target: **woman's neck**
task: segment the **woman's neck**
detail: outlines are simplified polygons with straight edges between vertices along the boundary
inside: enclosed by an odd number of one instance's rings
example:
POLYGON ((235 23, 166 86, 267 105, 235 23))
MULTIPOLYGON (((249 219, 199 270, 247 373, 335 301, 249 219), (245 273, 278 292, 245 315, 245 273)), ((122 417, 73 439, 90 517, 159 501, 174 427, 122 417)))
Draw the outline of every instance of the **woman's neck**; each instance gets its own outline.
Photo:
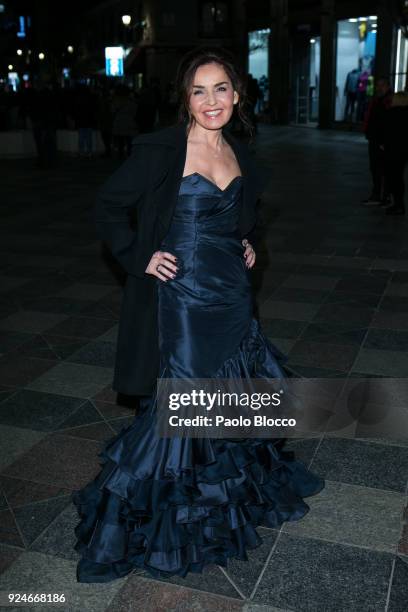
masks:
POLYGON ((191 128, 188 134, 188 142, 192 142, 190 143, 200 145, 207 147, 212 150, 217 151, 221 149, 224 144, 224 140, 222 132, 222 128, 213 130, 204 128, 195 122, 191 128))

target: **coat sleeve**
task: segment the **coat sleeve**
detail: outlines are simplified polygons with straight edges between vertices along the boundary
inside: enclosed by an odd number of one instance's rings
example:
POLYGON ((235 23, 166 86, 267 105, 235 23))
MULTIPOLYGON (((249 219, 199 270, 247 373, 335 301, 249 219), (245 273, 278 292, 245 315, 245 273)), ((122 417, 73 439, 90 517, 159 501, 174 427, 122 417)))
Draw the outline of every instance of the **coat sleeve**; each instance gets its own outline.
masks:
POLYGON ((134 143, 131 155, 108 179, 98 191, 94 213, 96 226, 99 237, 107 244, 113 255, 129 275, 143 276, 148 262, 142 261, 137 255, 137 235, 137 213, 143 200, 147 187, 147 164, 145 150, 143 146, 134 143), (136 231, 132 226, 131 221, 136 217, 136 231))
POLYGON ((242 237, 246 238, 256 250, 262 240, 265 227, 265 223, 262 217, 262 194, 266 188, 270 180, 270 170, 264 166, 259 164, 253 164, 252 169, 254 176, 254 181, 256 185, 256 197, 254 200, 254 210, 255 222, 251 230, 242 237))

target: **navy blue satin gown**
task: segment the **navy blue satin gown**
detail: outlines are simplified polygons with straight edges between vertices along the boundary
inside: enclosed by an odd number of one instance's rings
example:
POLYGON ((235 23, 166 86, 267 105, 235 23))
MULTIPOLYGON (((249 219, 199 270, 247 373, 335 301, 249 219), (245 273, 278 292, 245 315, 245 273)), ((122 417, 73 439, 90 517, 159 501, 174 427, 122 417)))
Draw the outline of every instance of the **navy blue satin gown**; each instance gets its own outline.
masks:
MULTIPOLYGON (((77 569, 78 582, 106 582, 125 575, 135 568, 143 568, 155 577, 201 572, 206 564, 226 565, 229 557, 247 560, 246 550, 258 546, 262 541, 255 528, 260 525, 276 529, 285 521, 299 520, 310 509, 302 498, 318 493, 325 486, 322 479, 308 471, 304 463, 294 459, 293 453, 282 450, 283 441, 274 439, 216 439, 160 438, 155 435, 155 406, 153 397, 144 411, 134 419, 133 423, 104 445, 100 474, 82 489, 72 494, 81 519, 75 530, 77 541, 75 548, 81 555, 77 569)), ((264 336, 254 315, 249 271, 246 267, 237 226, 243 179, 238 176, 223 190, 197 172, 183 178, 170 230, 161 247, 177 256, 179 268, 176 278, 159 284, 160 375, 164 377, 201 378, 267 377, 277 378, 286 376, 283 366, 285 358, 264 336)))

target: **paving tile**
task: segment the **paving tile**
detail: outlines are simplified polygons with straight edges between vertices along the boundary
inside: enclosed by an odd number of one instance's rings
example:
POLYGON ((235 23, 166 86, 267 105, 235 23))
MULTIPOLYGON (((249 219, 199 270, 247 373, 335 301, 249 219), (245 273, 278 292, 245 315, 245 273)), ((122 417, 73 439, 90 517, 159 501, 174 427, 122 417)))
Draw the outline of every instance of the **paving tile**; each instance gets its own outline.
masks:
POLYGON ((33 334, 22 332, 10 331, 2 330, 0 333, 0 353, 5 353, 25 343, 33 338, 33 334))
POLYGON ((132 424, 135 418, 134 414, 130 414, 132 415, 121 417, 122 418, 110 419, 108 422, 111 427, 118 433, 132 424))
POLYGON ((95 341, 81 347, 67 358, 69 362, 113 368, 115 364, 116 346, 113 342, 95 341))
POLYGON ((98 454, 100 450, 100 444, 89 440, 79 439, 58 434, 52 434, 43 439, 3 470, 3 475, 15 478, 24 478, 32 481, 57 487, 62 487, 71 490, 84 486, 88 481, 94 477, 99 470, 99 463, 98 454))
POLYGON ((255 594, 253 602, 268 604, 301 612, 315 612, 319 610, 342 612, 360 612, 364 610, 384 612, 393 557, 391 554, 371 551, 359 548, 282 534, 255 594))
POLYGON ((407 605, 407 595, 408 573, 408 564, 407 559, 396 556, 392 583, 391 587, 389 603, 387 612, 405 612, 407 605))
POLYGON ((81 403, 78 409, 70 414, 65 420, 61 422, 58 429, 62 430, 84 426, 92 424, 98 424, 102 422, 103 418, 92 402, 88 400, 85 401, 81 399, 81 403))
MULTIPOLYGON (((110 605, 114 597, 127 581, 125 577, 106 584, 84 584, 76 582, 76 561, 62 559, 36 552, 27 551, 20 555, 14 562, 0 577, 0 589, 13 592, 52 593, 64 593, 66 600, 65 604, 58 605, 58 611, 67 612, 100 612, 106 609, 112 609, 110 605)), ((29 608, 23 607, 31 612, 38 610, 38 606, 29 608)))
POLYGON ((341 291, 359 293, 372 293, 381 295, 384 291, 387 284, 387 280, 368 274, 361 274, 361 275, 340 279, 335 287, 337 291, 341 291))
POLYGON ((12 314, 0 320, 0 329, 30 333, 40 333, 58 324, 67 319, 67 315, 47 312, 39 312, 24 310, 12 314))
POLYGON ((309 321, 314 317, 319 309, 319 304, 313 304, 289 302, 270 299, 261 304, 259 311, 262 318, 285 319, 300 321, 309 321))
POLYGON ((62 363, 50 369, 50 370, 26 386, 31 389, 41 391, 77 397, 88 398, 93 396, 99 391, 106 386, 107 382, 112 379, 112 370, 107 368, 69 363, 62 363))
POLYGON ((360 346, 365 337, 367 332, 367 328, 355 328, 347 325, 323 323, 311 323, 306 326, 302 332, 301 337, 302 340, 312 341, 321 343, 326 342, 333 345, 360 346))
POLYGON ((36 297, 35 299, 23 300, 22 305, 23 309, 33 312, 54 313, 69 315, 79 314, 88 306, 93 302, 89 300, 82 300, 57 296, 47 296, 45 297, 36 297))
POLYGON ((84 300, 97 300, 107 295, 116 289, 115 285, 100 285, 85 283, 75 283, 64 289, 57 295, 62 297, 69 298, 84 300))
POLYGON ((26 545, 30 545, 48 526, 62 511, 70 502, 69 496, 54 498, 18 507, 14 511, 14 518, 25 541, 26 545))
POLYGON ((327 304, 341 304, 358 307, 377 307, 382 298, 382 294, 361 293, 342 291, 335 290, 329 293, 324 301, 327 304))
POLYGON ((384 376, 397 377, 405 377, 408 371, 408 354, 398 350, 387 350, 367 348, 362 348, 359 353, 353 365, 353 370, 362 373, 370 373, 384 376))
POLYGON ((322 323, 348 325, 356 327, 365 327, 369 325, 373 318, 375 311, 371 308, 352 307, 347 305, 339 304, 322 304, 313 317, 313 322, 322 323))
POLYGON ((15 548, 10 546, 0 545, 0 575, 20 556, 23 551, 21 548, 15 548))
POLYGON ((58 428, 74 412, 83 404, 83 399, 70 397, 47 393, 39 392, 27 389, 22 389, 0 404, 0 422, 1 424, 38 430, 39 431, 52 431, 58 428))
POLYGON ((83 438, 89 440, 97 440, 102 442, 113 437, 115 429, 110 427, 107 423, 98 423, 98 424, 88 425, 84 425, 84 426, 66 429, 63 430, 64 435, 67 435, 78 438, 83 438))
POLYGON ((385 295, 381 301, 380 306, 379 304, 380 311, 389 312, 399 312, 406 313, 408 310, 408 296, 397 296, 385 295))
POLYGON ((128 407, 115 404, 108 402, 103 402, 92 400, 99 413, 106 419, 112 419, 129 416, 133 414, 128 407))
POLYGON ((327 479, 339 482, 381 489, 388 491, 404 492, 406 487, 406 475, 408 471, 408 448, 401 446, 383 444, 349 439, 331 438, 325 438, 320 445, 311 467, 313 471, 327 479))
POLYGON ((0 360, 0 383, 4 385, 14 387, 27 384, 52 368, 56 362, 52 360, 40 359, 32 358, 23 356, 13 353, 13 354, 1 357, 0 360))
POLYGON ((401 514, 404 503, 404 494, 391 491, 381 491, 380 495, 377 489, 346 484, 327 480, 324 489, 316 496, 307 499, 310 510, 302 520, 284 524, 283 530, 293 536, 303 536, 394 553, 399 539, 401 514))
POLYGON ((245 597, 249 598, 253 590, 267 560, 269 554, 277 538, 278 531, 272 529, 263 532, 261 536, 263 541, 261 545, 255 549, 247 551, 248 557, 248 561, 242 561, 235 559, 230 559, 226 570, 227 574, 245 597))
POLYGON ((394 282, 392 281, 388 286, 385 293, 388 297, 388 295, 399 296, 408 297, 408 283, 400 283, 394 282))
POLYGON ((112 342, 116 343, 117 341, 119 328, 118 324, 116 324, 110 329, 108 331, 97 337, 97 340, 101 341, 112 342))
POLYGON ((20 547, 24 547, 25 543, 18 528, 17 524, 14 517, 12 513, 9 509, 0 511, 0 543, 20 547))
POLYGON ((77 337, 94 338, 108 331, 115 323, 110 319, 93 318, 89 317, 72 316, 57 324, 47 330, 49 334, 73 337, 77 337))
POLYGON ((371 326, 374 328, 380 328, 395 329, 399 330, 408 331, 408 313, 400 312, 381 311, 376 313, 375 314, 371 322, 371 326))
POLYGON ((266 336, 277 338, 297 338, 307 325, 306 321, 297 321, 281 319, 261 318, 261 327, 266 336))
POLYGON ((401 330, 394 330, 370 329, 364 342, 363 346, 367 349, 377 349, 397 351, 408 351, 408 331, 405 332, 401 330))
POLYGON ((302 339, 297 341, 294 345, 289 354, 290 365, 296 364, 314 367, 319 367, 343 371, 347 371, 351 368, 360 348, 356 346, 349 346, 345 345, 340 348, 336 345, 325 343, 311 342, 302 339))
POLYGON ((0 293, 5 293, 30 281, 30 278, 24 278, 18 276, 14 277, 7 275, 2 274, 0 277, 0 293))
POLYGON ((75 528, 81 520, 76 507, 71 501, 48 527, 44 531, 30 546, 30 550, 43 553, 57 557, 77 561, 79 557, 74 548, 77 540, 75 533, 75 528))
POLYGON ((61 487, 54 487, 33 482, 23 479, 10 478, 2 475, 0 478, 0 490, 5 494, 8 503, 11 508, 15 508, 37 502, 46 500, 57 497, 67 496, 70 491, 61 487))
POLYGON ((0 425, 0 470, 12 463, 20 456, 26 452, 46 435, 45 432, 35 431, 8 426, 0 425))
POLYGON ((133 612, 136 600, 140 609, 151 612, 161 612, 166 609, 175 612, 185 612, 194 610, 194 612, 242 612, 243 601, 185 588, 177 585, 147 579, 138 575, 132 575, 122 589, 111 603, 111 609, 115 612, 133 612))
POLYGON ((309 289, 321 290, 329 290, 335 287, 336 283, 338 282, 339 278, 322 276, 304 275, 292 274, 283 283, 283 287, 289 287, 309 289))
POLYGON ((311 303, 322 303, 328 297, 328 291, 307 288, 285 287, 279 287, 273 294, 273 300, 302 303, 300 302, 311 303))
POLYGON ((295 459, 302 461, 309 467, 311 463, 319 445, 321 440, 321 436, 314 436, 310 434, 310 435, 303 438, 295 438, 287 439, 285 443, 284 450, 294 452, 295 459))

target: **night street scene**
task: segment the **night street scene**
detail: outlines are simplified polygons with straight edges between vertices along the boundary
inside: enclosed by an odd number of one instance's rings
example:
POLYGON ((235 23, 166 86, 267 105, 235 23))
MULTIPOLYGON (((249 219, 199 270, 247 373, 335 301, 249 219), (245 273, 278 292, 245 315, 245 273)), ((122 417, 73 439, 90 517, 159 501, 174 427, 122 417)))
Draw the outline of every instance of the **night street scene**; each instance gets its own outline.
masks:
POLYGON ((63 3, 47 0, 3 0, 0 11, 0 610, 103 612, 408 612, 408 243, 406 214, 408 151, 408 0, 97 0, 63 3), (251 435, 240 400, 232 405, 237 427, 228 437, 216 434, 210 407, 187 402, 187 416, 207 414, 205 436, 194 436, 194 420, 184 419, 182 429, 173 426, 179 408, 158 400, 160 385, 177 380, 190 389, 218 383, 236 398, 244 386, 259 398, 261 384, 278 389, 284 419, 266 403, 259 412, 270 416, 267 434, 251 435), (292 389, 315 385, 319 411, 299 401, 307 426, 289 411, 292 389), (160 435, 156 427, 159 413, 171 426, 172 436, 160 435))

